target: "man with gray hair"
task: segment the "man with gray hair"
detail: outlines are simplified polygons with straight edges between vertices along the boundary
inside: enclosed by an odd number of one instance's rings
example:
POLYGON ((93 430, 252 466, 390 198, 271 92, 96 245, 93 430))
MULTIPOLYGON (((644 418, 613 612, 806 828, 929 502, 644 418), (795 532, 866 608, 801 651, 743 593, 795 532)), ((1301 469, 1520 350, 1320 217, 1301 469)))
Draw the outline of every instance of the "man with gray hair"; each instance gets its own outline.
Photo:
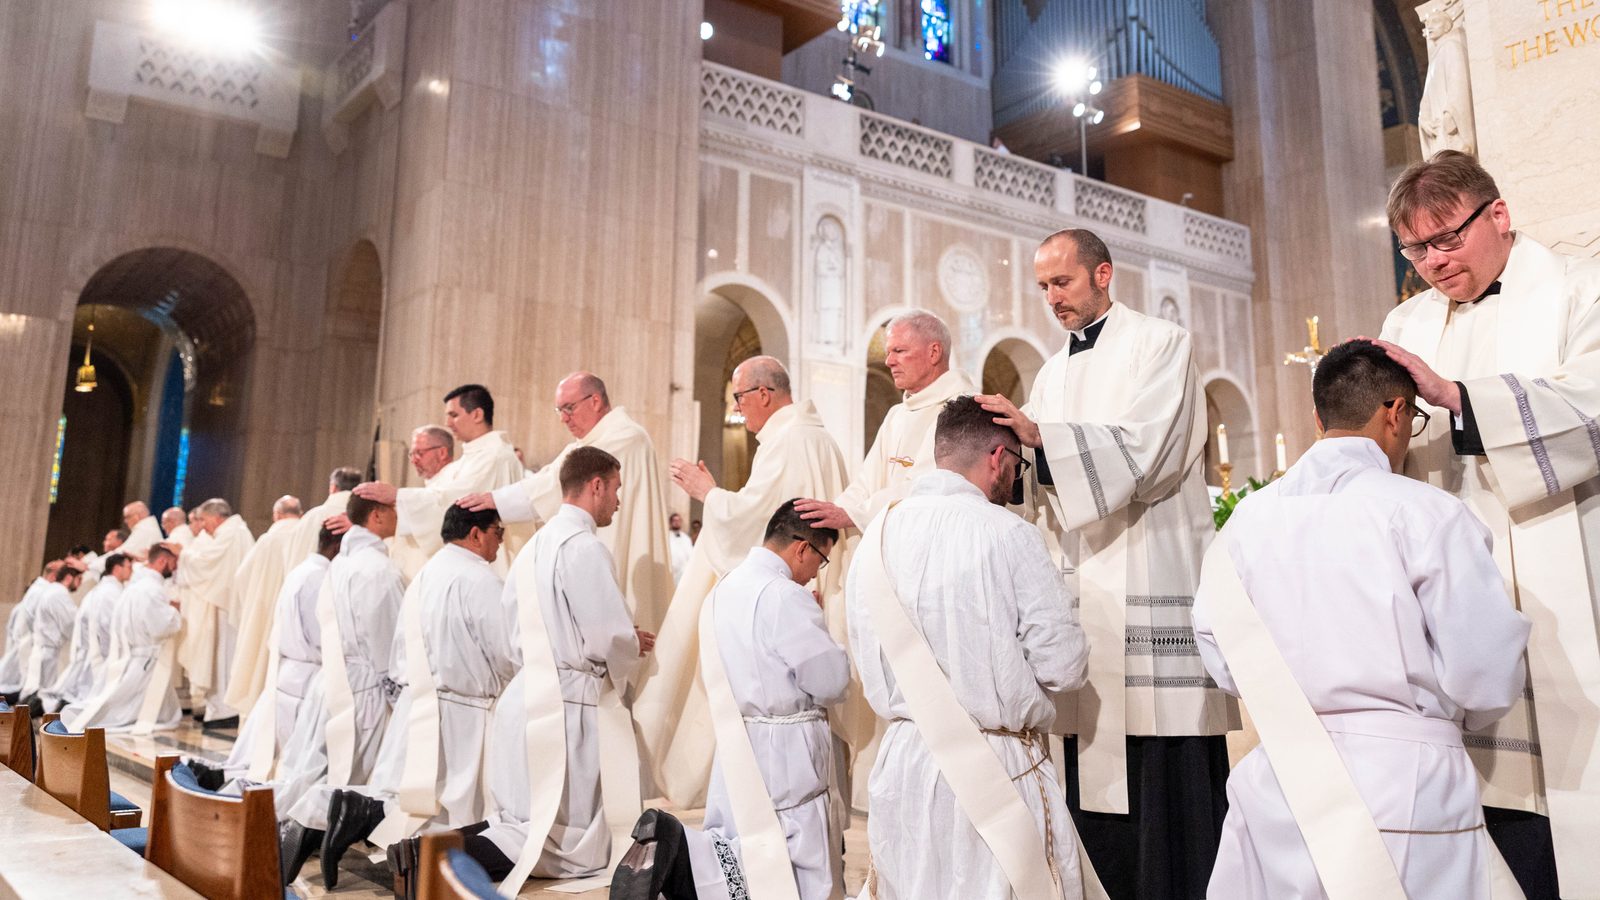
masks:
MULTIPOLYGON (((835 497, 845 489, 847 471, 841 454, 811 402, 796 403, 791 394, 789 374, 781 362, 767 355, 740 362, 731 377, 734 406, 745 417, 745 427, 760 440, 746 484, 736 492, 719 487, 703 461, 674 460, 671 465, 673 479, 690 497, 703 503, 704 527, 663 622, 657 653, 657 669, 644 682, 633 710, 659 786, 679 806, 698 806, 703 800, 710 776, 715 739, 702 725, 707 720, 705 691, 697 679, 699 653, 698 624, 703 601, 717 581, 746 558, 751 547, 761 542, 768 518, 787 500, 797 497, 835 497)), ((835 575, 824 569, 818 587, 824 598, 832 593, 835 575)))
POLYGON ((1535 623, 1528 645, 1529 691, 1499 723, 1465 736, 1466 746, 1485 779, 1485 822, 1529 899, 1559 896, 1571 897, 1600 896, 1600 865, 1592 851, 1600 821, 1600 756, 1593 737, 1600 729, 1600 641, 1596 637, 1600 580, 1600 431, 1600 261, 1562 256, 1512 228, 1511 212, 1491 175, 1471 156, 1447 149, 1403 172, 1391 191, 1387 213, 1403 254, 1431 287, 1392 310, 1383 325, 1381 346, 1413 375, 1420 404, 1433 410, 1431 422, 1409 446, 1404 473, 1449 491, 1475 512, 1494 536, 1495 558, 1517 605, 1535 623))
MULTIPOLYGON (((412 432, 408 459, 424 487, 429 486, 440 472, 452 462, 455 444, 454 435, 444 426, 430 424, 419 427, 412 432)), ((432 556, 435 535, 409 533, 395 536, 390 540, 390 558, 408 578, 414 577, 432 556)))
POLYGON ((284 495, 273 503, 273 524, 260 537, 240 564, 234 577, 236 604, 233 620, 237 630, 236 651, 228 677, 224 704, 235 710, 252 710, 265 682, 270 653, 271 622, 278 595, 286 576, 301 560, 291 558, 293 540, 301 518, 302 504, 296 496, 284 495))
POLYGON ((212 498, 194 508, 200 534, 182 553, 182 561, 174 580, 185 628, 178 647, 178 662, 186 672, 195 699, 196 715, 208 727, 229 727, 238 725, 238 714, 224 700, 236 637, 237 594, 234 576, 256 541, 242 517, 236 514, 227 500, 212 498))

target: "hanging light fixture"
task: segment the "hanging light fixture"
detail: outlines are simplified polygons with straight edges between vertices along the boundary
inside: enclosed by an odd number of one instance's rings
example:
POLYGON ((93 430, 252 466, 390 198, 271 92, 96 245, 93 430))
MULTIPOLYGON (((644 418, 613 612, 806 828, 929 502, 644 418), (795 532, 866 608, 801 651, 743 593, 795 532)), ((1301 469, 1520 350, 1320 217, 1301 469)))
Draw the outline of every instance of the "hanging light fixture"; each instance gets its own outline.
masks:
POLYGON ((88 326, 88 340, 86 346, 82 365, 78 366, 74 391, 85 393, 91 392, 97 387, 96 370, 91 361, 91 356, 94 328, 93 310, 91 313, 91 320, 88 326))

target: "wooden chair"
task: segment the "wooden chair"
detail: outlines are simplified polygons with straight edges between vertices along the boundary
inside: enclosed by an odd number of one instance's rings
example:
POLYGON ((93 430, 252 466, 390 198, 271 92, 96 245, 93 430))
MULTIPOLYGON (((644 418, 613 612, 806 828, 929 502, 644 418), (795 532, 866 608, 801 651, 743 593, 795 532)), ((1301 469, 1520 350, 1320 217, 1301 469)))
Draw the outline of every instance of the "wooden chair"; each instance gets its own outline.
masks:
POLYGON ((462 834, 454 830, 443 830, 421 835, 417 864, 418 868, 417 900, 474 900, 497 897, 495 886, 481 866, 461 851, 464 841, 462 834))
POLYGON ((172 772, 179 756, 169 753, 156 758, 152 789, 151 814, 146 859, 211 900, 283 900, 285 893, 280 877, 278 828, 271 787, 247 788, 241 797, 215 794, 200 787, 186 767, 178 773, 172 772))
POLYGON ((34 779, 34 754, 30 712, 27 706, 14 705, 0 709, 0 763, 15 771, 30 782, 34 779))
POLYGON ((110 790, 104 728, 88 728, 81 734, 68 734, 57 713, 46 713, 43 718, 38 736, 37 758, 34 781, 37 786, 103 831, 137 828, 141 815, 139 807, 110 790))

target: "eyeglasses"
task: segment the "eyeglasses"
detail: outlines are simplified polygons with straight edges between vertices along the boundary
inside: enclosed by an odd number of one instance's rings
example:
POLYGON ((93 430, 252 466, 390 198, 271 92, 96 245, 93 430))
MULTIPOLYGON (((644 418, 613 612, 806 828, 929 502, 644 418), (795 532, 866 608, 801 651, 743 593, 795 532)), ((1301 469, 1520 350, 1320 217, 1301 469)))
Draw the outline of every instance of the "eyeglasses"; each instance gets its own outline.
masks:
POLYGON ((1000 448, 1008 454, 1016 457, 1018 461, 1018 465, 1017 476, 1020 477, 1029 471, 1031 467, 1031 463, 1018 452, 1006 446, 1002 445, 1000 448))
POLYGON ((595 396, 594 394, 587 394, 570 403, 556 406, 555 409, 561 417, 570 417, 574 412, 577 406, 585 400, 595 396))
POLYGON ((505 527, 501 524, 495 524, 486 529, 484 533, 492 535, 498 539, 503 539, 505 532, 505 527))
POLYGON ((1409 245, 1399 245, 1400 252, 1406 259, 1414 261, 1420 260, 1426 256, 1427 250, 1430 246, 1444 253, 1460 249, 1464 244, 1463 232, 1469 227, 1494 200, 1491 199, 1480 205, 1470 216, 1454 229, 1437 235, 1431 238, 1409 245))
POLYGON ((803 542, 815 552, 821 560, 821 562, 818 567, 819 571, 827 566, 830 561, 828 555, 824 553, 808 540, 802 537, 796 535, 792 537, 803 542))
POLYGON ((1414 403, 1397 397, 1383 403, 1383 408, 1393 408, 1394 404, 1404 402, 1411 406, 1415 423, 1412 437, 1420 437, 1426 429, 1431 419, 1430 414, 1423 410, 1414 403))
POLYGON ((412 449, 409 453, 409 457, 414 459, 422 456, 429 452, 437 450, 441 450, 446 449, 441 445, 434 445, 432 446, 412 449))
POLYGON ((742 398, 747 395, 756 391, 769 390, 771 389, 765 386, 757 386, 741 391, 736 391, 732 393, 732 399, 735 406, 740 405, 742 398))

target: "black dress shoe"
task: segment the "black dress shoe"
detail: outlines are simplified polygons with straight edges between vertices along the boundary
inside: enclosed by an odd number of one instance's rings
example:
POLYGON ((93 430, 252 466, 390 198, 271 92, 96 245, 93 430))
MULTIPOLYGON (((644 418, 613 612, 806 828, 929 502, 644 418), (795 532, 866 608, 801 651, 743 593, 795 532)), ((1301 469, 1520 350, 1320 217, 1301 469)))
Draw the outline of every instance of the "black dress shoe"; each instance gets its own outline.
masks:
POLYGON ((187 757, 184 762, 194 774, 197 782, 204 789, 214 792, 218 791, 228 782, 228 777, 223 769, 197 757, 187 757))
POLYGON ((207 730, 218 729, 233 729, 238 727, 240 723, 240 718, 237 714, 226 718, 202 721, 202 728, 207 730))
POLYGON ((609 897, 613 900, 656 900, 659 896, 671 900, 695 900, 697 894, 681 823, 674 817, 660 809, 650 809, 643 813, 631 833, 635 842, 618 863, 611 883, 609 897))
POLYGON ((295 879, 311 855, 321 844, 323 832, 315 829, 308 829, 289 819, 280 828, 280 858, 282 883, 286 889, 295 879))
POLYGON ((387 860, 394 879, 394 890, 397 900, 416 900, 418 888, 417 869, 418 857, 420 849, 420 837, 413 836, 401 840, 387 848, 387 860))
POLYGON ((355 791, 335 790, 330 801, 328 815, 328 828, 323 836, 321 852, 321 866, 325 888, 330 891, 336 886, 338 878, 338 865, 346 850, 353 844, 366 838, 383 821, 385 814, 382 802, 355 791))

